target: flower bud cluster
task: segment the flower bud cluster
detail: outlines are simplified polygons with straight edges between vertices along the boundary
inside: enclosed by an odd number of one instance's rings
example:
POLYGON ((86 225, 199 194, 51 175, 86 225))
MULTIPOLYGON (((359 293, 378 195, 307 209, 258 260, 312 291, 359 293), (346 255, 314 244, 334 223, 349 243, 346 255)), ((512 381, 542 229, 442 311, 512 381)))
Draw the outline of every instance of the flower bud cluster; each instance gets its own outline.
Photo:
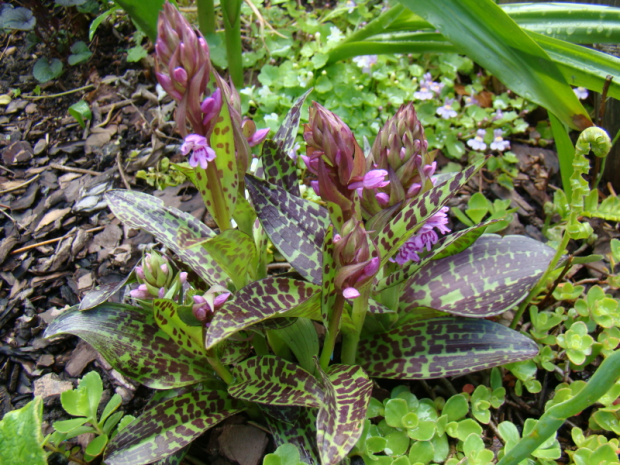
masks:
POLYGON ((223 286, 214 285, 204 295, 194 295, 192 310, 194 315, 199 321, 208 326, 213 317, 215 312, 224 304, 231 295, 223 286))
POLYGON ((359 289, 373 278, 379 270, 380 260, 378 256, 373 257, 369 246, 370 242, 367 232, 361 222, 353 218, 345 223, 342 228, 342 235, 334 235, 334 258, 336 267, 335 286, 348 299, 353 299, 360 296, 359 289))
POLYGON ((136 266, 135 271, 139 285, 137 289, 130 291, 130 295, 137 299, 146 300, 150 300, 154 298, 174 298, 179 292, 184 284, 187 280, 187 272, 175 273, 167 258, 153 251, 144 256, 139 266, 136 266))

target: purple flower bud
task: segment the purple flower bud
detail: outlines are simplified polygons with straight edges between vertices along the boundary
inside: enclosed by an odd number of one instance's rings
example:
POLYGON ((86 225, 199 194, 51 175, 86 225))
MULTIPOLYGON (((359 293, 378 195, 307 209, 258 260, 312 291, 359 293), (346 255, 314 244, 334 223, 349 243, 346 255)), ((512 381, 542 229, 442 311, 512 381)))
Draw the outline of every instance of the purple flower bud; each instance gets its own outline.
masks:
POLYGON ((185 284, 187 282, 187 278, 188 274, 187 272, 181 272, 179 275, 179 279, 181 284, 185 284))
POLYGON ((360 296, 360 294, 358 290, 353 287, 348 287, 343 290, 343 296, 347 299, 354 299, 360 296))
POLYGON ((386 193, 379 192, 374 196, 381 207, 385 207, 389 205, 390 196, 386 193))
POLYGON ((147 299, 151 299, 152 297, 149 292, 147 287, 146 284, 141 284, 138 288, 131 291, 130 292, 131 297, 138 299, 146 300, 147 299))
POLYGON ((145 279, 145 276, 143 268, 140 266, 136 266, 135 270, 137 277, 143 280, 145 279))
POLYGON ((225 292, 215 297, 214 302, 214 308, 218 308, 224 304, 231 295, 231 293, 227 292, 225 292))
POLYGON ((250 147, 256 146, 257 145, 264 141, 270 129, 268 128, 264 128, 266 129, 262 129, 258 130, 248 138, 248 143, 250 147))
POLYGON ((221 90, 217 88, 212 95, 204 99, 200 106, 201 110, 204 115, 203 124, 206 125, 218 115, 221 109, 222 105, 222 95, 221 90))
POLYGON ((187 87, 188 77, 187 73, 185 69, 181 67, 177 67, 172 71, 172 77, 183 87, 187 87))
POLYGON ((166 291, 167 290, 163 287, 161 287, 158 292, 158 297, 161 298, 159 299, 164 298, 166 291))
POLYGON ((163 273, 167 275, 169 272, 169 268, 167 263, 164 263, 160 265, 160 268, 163 273))
POLYGON ((376 169, 367 172, 364 176, 362 180, 363 181, 353 182, 348 185, 348 189, 357 189, 361 188, 370 189, 375 189, 384 187, 388 185, 390 181, 385 181, 385 177, 389 174, 386 170, 380 169, 376 169))

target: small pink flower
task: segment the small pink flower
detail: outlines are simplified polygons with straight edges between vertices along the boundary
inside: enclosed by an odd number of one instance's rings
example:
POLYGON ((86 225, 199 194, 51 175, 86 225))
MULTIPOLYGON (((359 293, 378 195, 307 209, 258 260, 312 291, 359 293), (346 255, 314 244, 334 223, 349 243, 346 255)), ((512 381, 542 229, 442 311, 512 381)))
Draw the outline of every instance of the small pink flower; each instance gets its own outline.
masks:
POLYGON ((385 178, 388 174, 387 170, 380 169, 376 169, 368 172, 363 177, 362 181, 353 182, 348 185, 348 189, 375 189, 387 186, 390 180, 386 181, 385 178))
POLYGON ((199 165, 204 169, 207 169, 208 163, 214 160, 216 156, 215 151, 209 146, 206 138, 197 134, 189 134, 185 139, 180 149, 184 156, 191 152, 191 155, 189 161, 190 166, 195 167, 199 165))
POLYGON ((264 128, 266 129, 260 129, 255 132, 248 139, 248 143, 250 147, 256 146, 257 145, 264 141, 270 129, 268 128, 264 128))
POLYGON ((353 287, 348 287, 343 290, 343 296, 347 299, 354 299, 360 296, 360 294, 358 290, 353 287))
POLYGON ((146 300, 147 299, 151 299, 152 297, 147 288, 146 284, 141 284, 137 289, 130 291, 130 294, 133 298, 146 300))

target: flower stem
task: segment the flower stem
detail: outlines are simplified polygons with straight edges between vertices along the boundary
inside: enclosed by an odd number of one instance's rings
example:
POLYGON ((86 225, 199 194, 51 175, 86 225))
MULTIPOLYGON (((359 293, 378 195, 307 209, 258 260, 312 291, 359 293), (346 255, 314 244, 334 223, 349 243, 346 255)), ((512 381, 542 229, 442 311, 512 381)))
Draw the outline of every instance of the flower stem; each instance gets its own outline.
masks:
POLYGON ((354 329, 354 332, 344 334, 344 337, 341 357, 343 363, 351 365, 355 364, 355 358, 362 328, 364 323, 366 314, 368 310, 368 302, 370 291, 371 282, 369 282, 360 289, 360 296, 354 300, 352 311, 352 321, 354 329))
POLYGON ((206 36, 216 33, 216 25, 214 7, 214 0, 197 0, 197 4, 199 27, 202 34, 206 36))
POLYGON ((212 367, 215 371, 226 384, 228 385, 233 384, 234 378, 228 369, 223 365, 216 352, 217 348, 213 348, 207 350, 207 358, 212 367))
POLYGON ((327 370, 330 361, 334 350, 336 339, 339 333, 340 323, 344 305, 344 298, 340 292, 339 292, 336 298, 327 330, 326 337, 320 357, 320 365, 323 370, 327 370))
POLYGON ((207 185, 211 193, 213 200, 213 206, 210 212, 213 216, 221 232, 231 228, 231 216, 228 210, 227 205, 220 180, 217 173, 217 168, 215 164, 210 164, 205 171, 207 176, 207 185))

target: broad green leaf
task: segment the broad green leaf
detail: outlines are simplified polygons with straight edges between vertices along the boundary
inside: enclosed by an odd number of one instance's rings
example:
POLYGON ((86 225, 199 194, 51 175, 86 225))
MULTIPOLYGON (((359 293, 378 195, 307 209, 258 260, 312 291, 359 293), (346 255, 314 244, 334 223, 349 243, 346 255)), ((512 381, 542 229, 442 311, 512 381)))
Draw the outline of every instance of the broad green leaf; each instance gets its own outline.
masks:
POLYGON ((567 128, 560 120, 550 113, 549 116, 553 136, 559 161, 561 178, 562 178, 562 186, 568 197, 568 198, 572 198, 572 189, 570 179, 573 173, 573 168, 572 163, 575 151, 574 146, 570 138, 567 128))
POLYGON ((399 310, 403 312, 412 311, 417 307, 427 307, 457 315, 475 317, 487 317, 502 313, 522 300, 544 272, 555 253, 553 249, 533 239, 522 236, 512 236, 482 235, 472 246, 456 255, 428 262, 406 283, 400 302, 399 310))
POLYGON ((524 360, 534 357, 538 351, 537 344, 527 337, 502 325, 488 320, 453 317, 443 317, 402 324, 382 334, 376 334, 360 341, 357 356, 357 361, 371 377, 397 379, 430 379, 461 375, 512 362, 524 360))
POLYGON ((229 276, 237 289, 243 288, 247 281, 247 275, 251 267, 255 262, 257 253, 254 241, 250 236, 238 230, 233 229, 229 229, 206 241, 202 245, 207 252, 220 266, 229 276))
POLYGON ((15 30, 28 31, 34 29, 36 24, 36 19, 30 9, 23 7, 15 7, 9 3, 5 4, 0 17, 0 28, 8 30, 15 30))
POLYGON ((315 407, 321 406, 323 396, 321 387, 317 379, 298 365, 287 361, 276 356, 266 355, 251 358, 240 363, 234 368, 235 383, 229 386, 228 391, 231 396, 242 400, 275 406, 292 406, 315 407))
POLYGON ((424 223, 428 219, 444 206, 451 197, 455 195, 458 191, 483 165, 484 160, 472 165, 445 182, 441 183, 415 198, 404 207, 377 235, 375 239, 381 261, 381 266, 385 265, 392 256, 396 254, 398 250, 424 223))
POLYGON ((126 285, 132 281, 136 281, 134 276, 131 272, 125 278, 118 282, 98 285, 84 296, 79 306, 80 310, 87 310, 95 307, 107 301, 112 296, 126 285))
POLYGON ((326 230, 330 223, 329 214, 325 209, 317 204, 295 196, 289 193, 284 189, 252 176, 246 175, 246 182, 260 221, 267 234, 274 245, 293 267, 306 279, 316 284, 321 284, 322 270, 321 262, 323 241, 326 230))
POLYGON ((486 227, 497 222, 499 220, 490 220, 474 226, 451 234, 443 237, 439 241, 428 254, 423 257, 419 263, 412 261, 407 263, 400 269, 378 282, 373 291, 378 292, 401 283, 412 276, 413 274, 430 260, 435 260, 456 254, 466 249, 480 237, 484 232, 486 227))
POLYGON ((105 434, 95 437, 88 445, 85 450, 85 454, 94 457, 98 456, 102 453, 108 442, 109 437, 105 434))
POLYGON ((272 330, 280 339, 284 341, 293 353, 302 367, 308 371, 314 372, 314 357, 319 357, 319 345, 318 334, 311 319, 305 318, 295 318, 295 323, 284 328, 272 330))
POLYGON ((207 430, 227 418, 243 410, 242 406, 224 391, 216 390, 205 390, 186 393, 167 399, 148 409, 116 435, 109 443, 104 456, 105 465, 135 465, 141 463, 151 463, 164 458, 182 449, 207 430))
POLYGON ((317 445, 321 459, 322 465, 335 465, 345 458, 361 436, 363 429, 363 423, 372 392, 372 382, 364 371, 358 366, 334 364, 330 366, 326 374, 319 367, 324 387, 324 396, 323 403, 317 415, 317 445))
POLYGON ((538 44, 533 40, 497 5, 491 0, 446 0, 442 2, 430 2, 423 0, 398 0, 405 6, 428 21, 445 37, 471 58, 490 72, 512 90, 527 99, 544 107, 574 129, 582 130, 592 125, 587 113, 555 64, 538 44))
POLYGON ((61 403, 65 411, 71 415, 76 416, 83 416, 93 420, 95 419, 103 391, 103 385, 100 377, 97 372, 93 371, 88 373, 80 380, 77 388, 71 390, 65 391, 61 393, 61 403))
POLYGON ((33 68, 33 76, 41 83, 45 83, 51 80, 58 78, 62 74, 63 68, 62 62, 57 58, 49 59, 46 57, 42 57, 38 59, 33 68))
POLYGON ((178 244, 177 233, 182 228, 186 235, 185 240, 195 239, 199 240, 215 236, 214 232, 200 221, 188 214, 172 207, 166 207, 161 200, 150 195, 134 191, 118 190, 110 190, 105 196, 111 210, 124 224, 130 227, 143 230, 151 234, 165 246, 171 250, 206 282, 210 285, 218 284, 226 287, 226 277, 222 269, 204 249, 200 248, 185 249, 178 244))
POLYGON ((87 102, 82 99, 69 107, 68 111, 71 116, 76 120, 82 129, 86 128, 85 127, 85 121, 92 119, 92 112, 87 102))
POLYGON ((172 340, 177 345, 187 351, 195 354, 199 357, 205 355, 203 340, 203 332, 202 327, 196 326, 190 326, 183 321, 179 314, 178 304, 170 300, 164 299, 153 299, 153 313, 155 322, 161 330, 165 332, 172 340))
POLYGON ((270 277, 252 283, 236 293, 233 300, 229 301, 217 311, 209 327, 206 338, 206 347, 210 348, 235 333, 252 325, 274 317, 291 316, 286 313, 302 305, 312 297, 318 294, 318 286, 304 281, 286 277, 270 277))
POLYGON ((294 148, 300 120, 301 110, 305 100, 311 91, 310 89, 297 99, 289 111, 277 133, 272 140, 268 140, 263 144, 262 153, 262 159, 265 178, 268 182, 281 186, 287 191, 296 196, 300 195, 296 171, 296 162, 291 158, 290 153, 294 148))
POLYGON ((43 411, 43 401, 41 397, 36 397, 22 408, 6 413, 0 422, 0 463, 5 464, 47 465, 46 453, 43 448, 42 421, 43 411))
POLYGON ((122 7, 139 29, 146 33, 151 42, 155 43, 157 36, 157 23, 160 10, 161 12, 164 0, 113 0, 122 7))
POLYGON ((53 423, 54 430, 60 433, 69 433, 75 429, 84 425, 89 419, 85 417, 81 416, 79 418, 75 418, 67 420, 57 421, 53 423))
POLYGON ((82 313, 75 307, 64 312, 49 325, 44 334, 47 338, 60 334, 70 334, 80 337, 93 346, 113 367, 124 375, 154 389, 165 389, 185 386, 213 378, 214 376, 204 355, 197 351, 190 351, 175 344, 172 338, 158 327, 151 313, 128 305, 107 303, 82 313))
POLYGON ((316 444, 316 409, 299 407, 289 408, 263 408, 268 414, 264 417, 277 447, 286 444, 293 444, 298 448, 303 462, 309 465, 318 465, 322 462, 320 462, 316 444), (290 415, 292 419, 283 420, 275 418, 274 412, 276 409, 288 412, 294 411, 294 415, 290 415))
POLYGON ((597 207, 597 208, 590 211, 583 212, 584 216, 592 217, 601 218, 607 221, 620 222, 620 198, 616 195, 610 195, 602 201, 597 207))

